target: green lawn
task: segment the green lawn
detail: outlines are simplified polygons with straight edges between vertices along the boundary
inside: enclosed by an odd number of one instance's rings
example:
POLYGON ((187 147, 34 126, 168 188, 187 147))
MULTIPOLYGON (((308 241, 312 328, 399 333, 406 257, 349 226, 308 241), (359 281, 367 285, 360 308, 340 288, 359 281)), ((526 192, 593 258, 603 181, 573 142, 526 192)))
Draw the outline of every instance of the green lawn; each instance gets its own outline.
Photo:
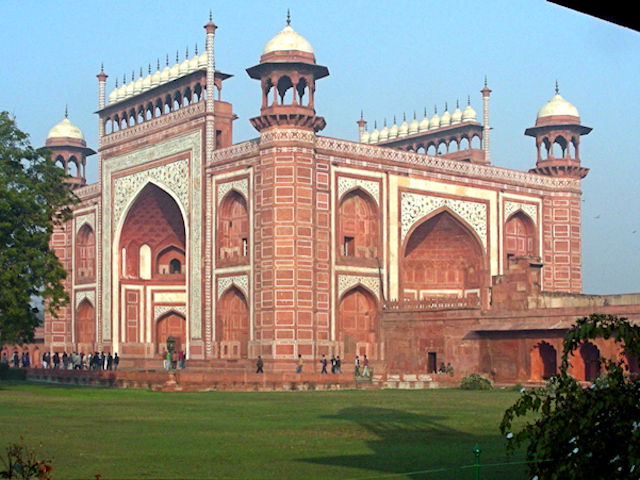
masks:
MULTIPOLYGON (((483 479, 525 479, 523 465, 493 466, 489 464, 506 462, 503 439, 498 429, 502 413, 516 399, 517 393, 502 391, 476 392, 453 390, 237 393, 226 392, 164 393, 137 390, 107 389, 0 383, 0 448, 23 436, 26 444, 36 447, 42 441, 42 452, 53 458, 55 479, 92 478, 99 473, 103 479, 146 478, 323 479, 403 478, 416 479, 474 479, 474 470, 461 467, 473 464, 472 449, 477 442, 482 448, 481 463, 488 465, 481 471, 483 479)), ((522 456, 510 460, 522 461, 522 456)))

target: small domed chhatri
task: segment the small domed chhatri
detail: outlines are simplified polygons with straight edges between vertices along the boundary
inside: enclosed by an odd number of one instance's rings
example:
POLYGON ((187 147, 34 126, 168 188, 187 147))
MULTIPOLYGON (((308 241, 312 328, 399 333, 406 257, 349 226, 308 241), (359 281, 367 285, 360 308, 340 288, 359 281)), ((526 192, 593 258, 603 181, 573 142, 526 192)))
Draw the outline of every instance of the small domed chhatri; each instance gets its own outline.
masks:
POLYGON ((291 26, 291 20, 289 10, 287 13, 287 23, 286 27, 273 37, 264 47, 261 58, 261 63, 270 62, 280 62, 299 61, 305 63, 315 64, 315 60, 314 49, 308 41, 294 30, 291 26))
POLYGON ((580 124, 580 116, 576 107, 575 107, 560 95, 557 82, 556 83, 556 92, 552 99, 543 106, 538 112, 536 119, 536 125, 542 125, 552 123, 571 123, 580 124))
POLYGON ((49 145, 51 140, 62 139, 75 139, 81 141, 84 147, 86 145, 85 138, 81 130, 70 121, 65 114, 65 118, 60 122, 51 128, 47 136, 46 144, 49 145))

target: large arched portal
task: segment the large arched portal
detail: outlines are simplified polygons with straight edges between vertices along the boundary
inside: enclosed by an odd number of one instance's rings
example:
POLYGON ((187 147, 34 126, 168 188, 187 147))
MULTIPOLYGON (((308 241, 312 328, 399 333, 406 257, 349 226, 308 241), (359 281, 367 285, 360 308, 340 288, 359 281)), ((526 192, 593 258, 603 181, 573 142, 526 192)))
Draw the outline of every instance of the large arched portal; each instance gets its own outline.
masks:
POLYGON ((581 345, 577 353, 573 358, 572 366, 573 368, 573 374, 576 379, 583 381, 594 381, 599 376, 600 370, 600 351, 593 343, 588 342, 581 345))
POLYGON ((150 355, 161 352, 160 346, 166 339, 162 340, 165 330, 176 337, 174 329, 181 329, 181 348, 186 349, 185 318, 178 322, 175 316, 154 326, 152 315, 156 304, 181 303, 186 301, 186 230, 181 209, 172 196, 155 184, 149 183, 141 191, 131 206, 122 226, 114 268, 119 274, 118 302, 119 328, 118 338, 121 354, 132 356, 150 355), (155 345, 148 343, 152 338, 156 339, 155 345))
POLYGON ((357 259, 369 259, 373 261, 379 256, 379 244, 380 238, 379 215, 377 206, 370 196, 361 190, 357 189, 346 194, 340 204, 338 220, 338 236, 337 243, 341 260, 357 259))
POLYGON ((518 257, 525 256, 534 256, 536 253, 536 241, 535 226, 530 218, 520 211, 510 217, 506 223, 505 230, 505 252, 508 258, 512 256, 518 257))
POLYGON ((338 340, 342 346, 343 360, 350 361, 357 355, 361 357, 366 354, 372 359, 377 359, 376 347, 378 326, 378 308, 376 298, 365 288, 358 286, 345 294, 340 301, 336 334, 338 340))
POLYGON ((480 296, 480 289, 484 267, 483 248, 474 234, 453 215, 446 210, 425 221, 415 229, 407 240, 402 265, 402 275, 401 279, 402 299, 417 299, 446 296, 466 297, 472 295, 480 296))
POLYGON ((85 298, 80 304, 77 309, 75 325, 75 332, 77 348, 77 352, 93 352, 96 340, 96 330, 95 307, 85 298))
POLYGON ((232 286, 220 299, 218 303, 216 327, 216 338, 219 344, 221 358, 248 358, 248 345, 250 333, 249 312, 247 301, 243 293, 237 288, 232 286))
POLYGON ((548 343, 543 341, 536 345, 531 352, 531 381, 540 381, 549 378, 557 373, 557 352, 555 348, 548 343))
POLYGON ((166 351, 167 340, 171 335, 175 340, 175 351, 178 352, 185 350, 186 340, 186 322, 184 316, 178 313, 172 311, 161 317, 158 321, 156 327, 156 352, 161 354, 166 351))

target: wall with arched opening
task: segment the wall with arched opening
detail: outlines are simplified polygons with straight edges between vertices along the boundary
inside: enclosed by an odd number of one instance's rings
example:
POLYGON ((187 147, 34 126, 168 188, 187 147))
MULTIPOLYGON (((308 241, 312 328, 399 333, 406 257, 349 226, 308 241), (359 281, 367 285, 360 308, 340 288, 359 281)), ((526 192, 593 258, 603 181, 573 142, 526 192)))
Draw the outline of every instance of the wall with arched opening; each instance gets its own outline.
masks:
POLYGON ((216 340, 219 345, 219 356, 222 358, 248 358, 248 343, 250 339, 250 325, 249 310, 247 300, 243 293, 233 285, 218 299, 216 319, 216 340))
POLYGON ((373 264, 380 253, 380 224, 378 207, 374 200, 359 188, 346 194, 340 203, 338 214, 336 246, 338 246, 338 258, 343 261, 347 260, 363 260, 373 264))
POLYGON ((537 238, 535 225, 529 216, 519 211, 509 217, 505 225, 504 248, 506 257, 536 256, 537 252, 537 238))
POLYGON ((372 361, 378 358, 377 347, 379 324, 378 320, 379 314, 377 301, 374 295, 362 286, 357 286, 344 294, 339 302, 336 330, 336 337, 341 346, 343 361, 351 362, 357 354, 361 357, 366 354, 372 361))
POLYGON ((79 230, 76 239, 75 277, 76 283, 93 283, 96 279, 96 239, 95 234, 90 225, 84 224, 79 230))
POLYGON ((96 326, 95 307, 86 299, 84 299, 77 308, 75 322, 75 338, 77 346, 77 351, 88 353, 94 351, 96 339, 96 326))
POLYGON ((186 336, 186 320, 184 316, 174 311, 170 311, 158 319, 156 326, 156 333, 155 337, 156 341, 156 353, 163 354, 166 350, 167 339, 171 336, 175 339, 175 352, 186 351, 187 334, 186 336))
POLYGON ((558 373, 557 368, 557 351, 553 346, 543 340, 533 348, 531 352, 531 373, 530 380, 536 382, 545 380, 558 373))
POLYGON ((419 224, 410 235, 405 244, 404 254, 401 266, 401 298, 414 300, 442 296, 459 296, 480 295, 480 290, 484 268, 484 258, 483 249, 478 239, 467 226, 448 210, 444 210, 419 224))
POLYGON ((222 264, 226 265, 249 264, 249 244, 250 222, 246 199, 240 194, 233 189, 225 197, 220 204, 218 211, 218 227, 216 232, 218 248, 218 261, 222 264))

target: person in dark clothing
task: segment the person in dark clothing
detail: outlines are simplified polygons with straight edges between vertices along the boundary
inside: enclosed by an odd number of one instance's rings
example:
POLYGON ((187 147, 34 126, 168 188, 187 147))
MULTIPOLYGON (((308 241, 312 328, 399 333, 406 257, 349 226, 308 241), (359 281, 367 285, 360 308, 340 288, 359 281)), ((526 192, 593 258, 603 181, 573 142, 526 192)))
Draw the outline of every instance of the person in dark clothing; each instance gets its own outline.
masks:
POLYGON ((119 362, 119 357, 117 353, 116 352, 113 361, 114 370, 118 371, 117 370, 119 362))
POLYGON ((341 360, 339 356, 337 356, 336 359, 336 372, 342 374, 341 365, 341 360))
POLYGON ((107 368, 107 370, 112 370, 113 358, 113 357, 110 352, 109 353, 106 360, 107 368))
POLYGON ((322 369, 321 374, 327 374, 327 365, 328 363, 326 358, 325 355, 322 355, 321 363, 322 365, 322 369))
POLYGON ((258 356, 258 358, 256 364, 257 369, 256 373, 264 373, 263 368, 264 364, 262 358, 261 360, 261 356, 258 356))
POLYGON ((331 362, 331 373, 334 374, 336 373, 336 360, 335 355, 332 355, 331 362))

